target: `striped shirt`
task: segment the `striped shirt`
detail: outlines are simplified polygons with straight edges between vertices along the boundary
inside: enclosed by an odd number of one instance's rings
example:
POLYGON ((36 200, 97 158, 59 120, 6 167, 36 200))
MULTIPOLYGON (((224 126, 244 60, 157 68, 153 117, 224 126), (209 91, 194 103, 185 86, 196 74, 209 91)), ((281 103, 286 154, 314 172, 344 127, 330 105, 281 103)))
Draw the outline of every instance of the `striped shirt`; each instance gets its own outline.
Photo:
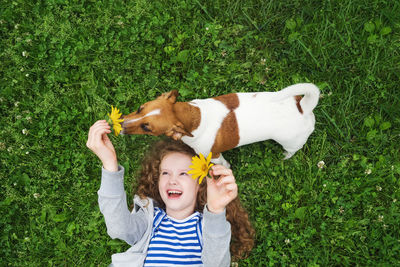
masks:
POLYGON ((169 217, 162 209, 155 207, 154 214, 153 230, 144 266, 148 267, 165 266, 203 266, 201 258, 202 250, 202 214, 198 212, 193 213, 192 215, 185 219, 179 220, 169 217))

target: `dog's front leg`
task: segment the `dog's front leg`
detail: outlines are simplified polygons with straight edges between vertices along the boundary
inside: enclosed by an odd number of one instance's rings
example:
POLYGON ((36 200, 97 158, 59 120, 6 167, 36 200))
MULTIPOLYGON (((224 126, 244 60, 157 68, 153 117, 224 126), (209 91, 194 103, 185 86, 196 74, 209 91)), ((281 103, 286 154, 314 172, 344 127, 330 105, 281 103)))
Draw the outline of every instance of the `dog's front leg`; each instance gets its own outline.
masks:
POLYGON ((222 153, 219 153, 219 157, 215 158, 212 158, 211 162, 213 162, 215 164, 219 164, 224 166, 228 168, 230 168, 230 166, 229 162, 228 162, 223 158, 222 153))

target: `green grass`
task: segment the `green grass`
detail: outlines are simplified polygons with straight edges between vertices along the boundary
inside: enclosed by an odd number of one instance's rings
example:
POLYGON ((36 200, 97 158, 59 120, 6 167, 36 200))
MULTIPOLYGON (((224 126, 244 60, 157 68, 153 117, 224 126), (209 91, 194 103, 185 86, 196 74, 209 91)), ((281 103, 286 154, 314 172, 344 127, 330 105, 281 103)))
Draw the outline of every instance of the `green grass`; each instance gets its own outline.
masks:
MULTIPOLYGON (((105 118, 112 105, 117 106, 126 114, 165 91, 176 89, 180 92, 179 102, 234 92, 275 91, 297 82, 313 82, 321 88, 323 97, 315 110, 316 128, 304 148, 288 161, 282 161, 282 147, 270 140, 227 151, 224 156, 231 163, 238 182, 242 202, 248 210, 257 233, 255 246, 249 258, 239 262, 239 266, 400 266, 400 119, 399 82, 400 64, 400 5, 398 1, 299 1, 203 1, 90 1, 64 0, 40 1, 4 0, 0 6, 0 188, 1 266, 108 266, 112 253, 125 251, 128 245, 108 237, 103 219, 96 204, 100 178, 100 162, 85 146, 88 129, 96 120, 105 118), (325 161, 325 167, 319 170, 317 163, 325 161)), ((140 159, 154 137, 143 136, 111 137, 118 152, 119 160, 127 169, 126 187, 129 195, 140 159)))

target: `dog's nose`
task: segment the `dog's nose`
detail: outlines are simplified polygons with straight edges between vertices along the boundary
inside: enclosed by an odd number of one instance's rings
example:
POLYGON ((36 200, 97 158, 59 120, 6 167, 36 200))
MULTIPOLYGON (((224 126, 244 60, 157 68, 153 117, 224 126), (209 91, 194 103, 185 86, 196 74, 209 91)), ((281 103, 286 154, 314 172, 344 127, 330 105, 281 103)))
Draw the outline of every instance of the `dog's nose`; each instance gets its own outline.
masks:
POLYGON ((124 125, 125 121, 124 117, 125 117, 125 115, 121 115, 120 119, 124 119, 124 122, 123 120, 120 124, 122 128, 121 132, 119 133, 122 135, 124 135, 125 129, 124 125))

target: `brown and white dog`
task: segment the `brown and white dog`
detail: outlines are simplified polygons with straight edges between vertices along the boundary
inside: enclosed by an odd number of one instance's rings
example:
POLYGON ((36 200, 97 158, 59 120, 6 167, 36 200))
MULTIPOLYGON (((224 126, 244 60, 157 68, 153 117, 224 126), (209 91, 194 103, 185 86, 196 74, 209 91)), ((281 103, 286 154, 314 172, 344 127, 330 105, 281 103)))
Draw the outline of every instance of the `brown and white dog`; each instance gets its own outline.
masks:
POLYGON ((318 103, 320 91, 314 84, 303 83, 293 85, 277 92, 234 93, 206 99, 198 99, 187 102, 175 102, 178 94, 176 90, 161 95, 156 99, 141 105, 137 111, 125 116, 123 124, 123 134, 148 134, 157 136, 164 134, 176 140, 180 139, 194 149, 197 153, 201 153, 206 156, 211 151, 213 155, 213 162, 229 166, 228 162, 223 158, 221 153, 236 147, 260 141, 271 139, 282 145, 285 150, 286 159, 290 158, 295 152, 301 149, 314 129, 315 121, 313 110, 318 103))

